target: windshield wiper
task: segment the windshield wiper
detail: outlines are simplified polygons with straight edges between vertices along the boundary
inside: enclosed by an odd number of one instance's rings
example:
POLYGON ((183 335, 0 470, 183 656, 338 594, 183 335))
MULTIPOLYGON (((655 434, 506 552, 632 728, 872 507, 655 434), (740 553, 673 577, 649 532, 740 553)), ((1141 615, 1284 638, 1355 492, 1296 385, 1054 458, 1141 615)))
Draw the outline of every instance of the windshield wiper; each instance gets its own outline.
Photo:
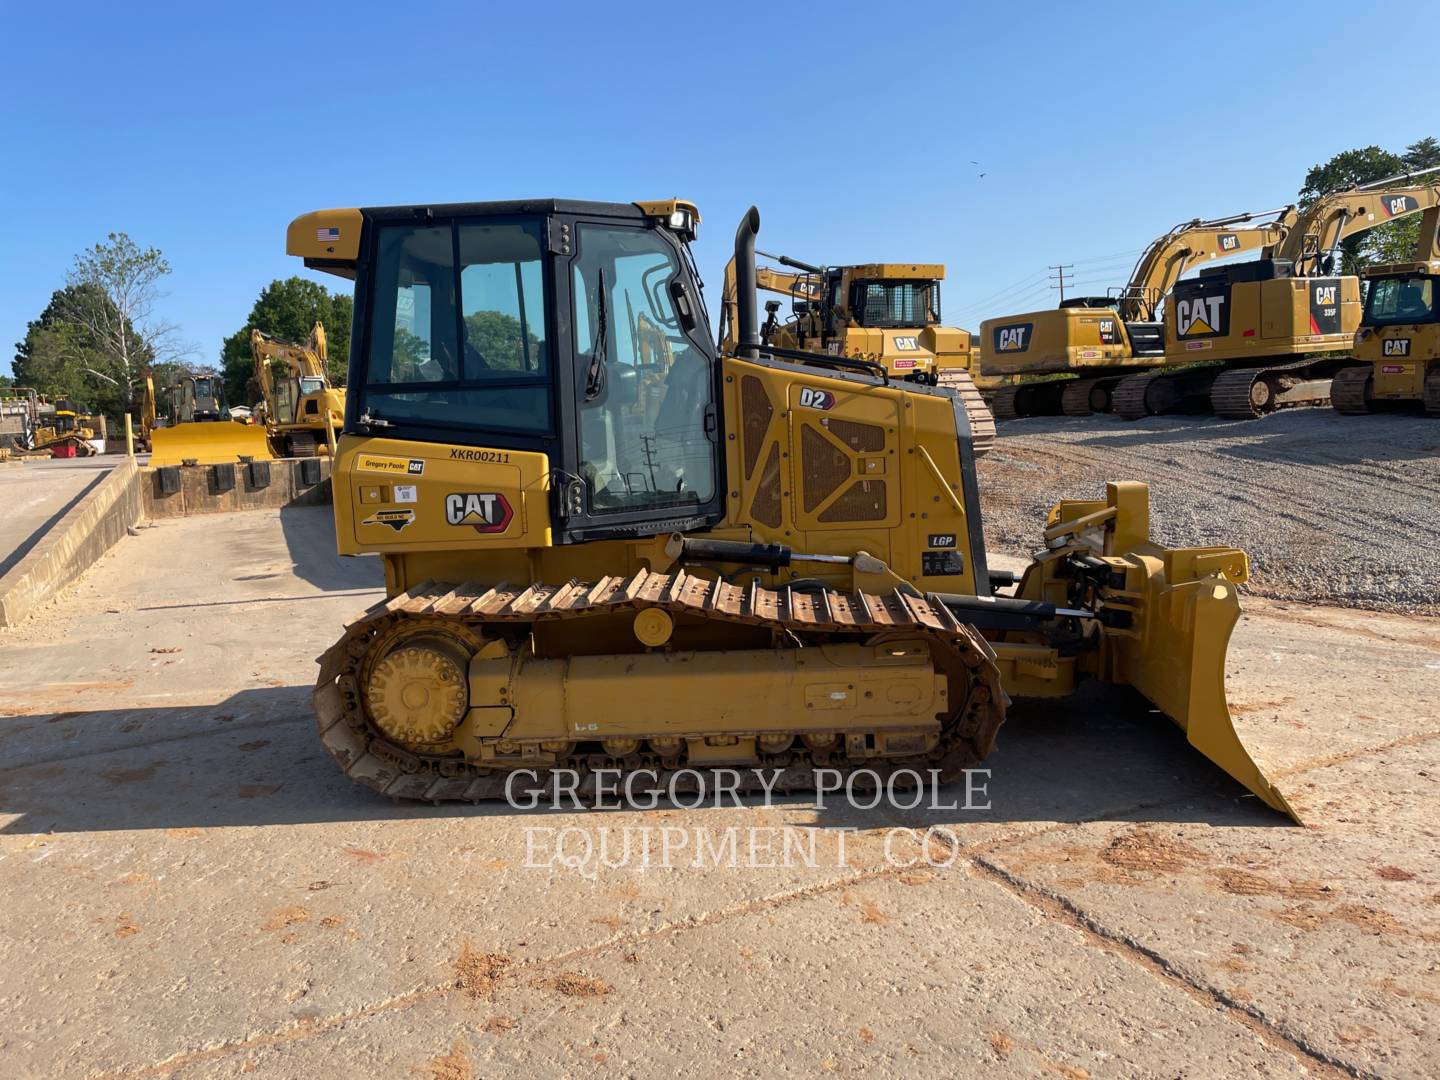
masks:
POLYGON ((608 316, 605 298, 605 285, 603 269, 598 272, 596 324, 597 330, 588 369, 584 397, 585 402, 592 402, 601 396, 606 389, 607 376, 605 350, 608 331, 608 316))

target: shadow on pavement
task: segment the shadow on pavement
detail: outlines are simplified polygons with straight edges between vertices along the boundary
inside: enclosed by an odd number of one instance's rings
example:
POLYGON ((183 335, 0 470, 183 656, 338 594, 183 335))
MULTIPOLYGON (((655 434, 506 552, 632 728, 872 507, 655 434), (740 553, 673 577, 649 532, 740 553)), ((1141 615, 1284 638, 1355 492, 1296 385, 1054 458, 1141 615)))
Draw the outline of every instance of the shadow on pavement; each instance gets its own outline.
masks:
MULTIPOLYGON (((0 813, 17 816, 0 833, 21 834, 499 816, 518 814, 505 803, 425 805, 388 800, 347 780, 320 746, 312 719, 308 686, 247 689, 216 705, 126 709, 11 718, 0 729, 0 813)), ((869 829, 937 825, 956 827, 1013 822, 1178 821, 1249 827, 1289 825, 1189 747, 1177 727, 1129 698, 1092 685, 1067 702, 1016 704, 978 783, 985 783, 989 809, 857 809, 832 794, 818 811, 813 794, 776 798, 781 813, 793 805, 796 825, 869 829)), ((940 802, 965 802, 964 784, 942 786, 940 802)), ((541 823, 546 811, 530 811, 541 823)))
POLYGON ((279 515, 282 530, 295 575, 317 587, 328 591, 383 586, 383 566, 380 559, 374 556, 344 557, 337 554, 333 508, 327 506, 291 506, 282 508, 279 515))

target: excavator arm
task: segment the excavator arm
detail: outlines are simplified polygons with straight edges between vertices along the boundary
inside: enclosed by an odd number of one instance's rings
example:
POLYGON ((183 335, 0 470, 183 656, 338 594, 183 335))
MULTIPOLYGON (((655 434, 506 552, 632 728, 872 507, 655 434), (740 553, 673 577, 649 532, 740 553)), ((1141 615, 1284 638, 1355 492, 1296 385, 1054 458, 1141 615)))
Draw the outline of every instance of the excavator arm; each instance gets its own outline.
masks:
POLYGON ((1440 204, 1440 178, 1424 184, 1415 182, 1420 177, 1440 173, 1440 166, 1413 174, 1406 174, 1324 195, 1301 214, 1281 242, 1266 250, 1266 257, 1292 261, 1298 274, 1312 276, 1321 272, 1320 260, 1327 254, 1336 250, 1343 241, 1384 224, 1422 212, 1440 204))
POLYGON ((1127 284, 1117 299, 1117 308, 1124 322, 1155 321, 1161 301, 1186 270, 1208 261, 1228 257, 1274 245, 1285 237, 1294 221, 1294 206, 1258 213, 1245 213, 1207 221, 1198 219, 1179 225, 1151 243, 1138 260, 1127 284))

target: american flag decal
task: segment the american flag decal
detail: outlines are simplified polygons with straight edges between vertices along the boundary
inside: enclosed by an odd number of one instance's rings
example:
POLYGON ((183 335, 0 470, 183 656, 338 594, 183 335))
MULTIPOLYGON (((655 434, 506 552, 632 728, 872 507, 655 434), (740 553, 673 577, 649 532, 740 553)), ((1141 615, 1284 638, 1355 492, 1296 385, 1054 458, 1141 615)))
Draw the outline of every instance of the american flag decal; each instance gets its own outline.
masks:
POLYGON ((316 228, 316 240, 323 243, 337 241, 340 237, 340 229, 337 227, 316 228))

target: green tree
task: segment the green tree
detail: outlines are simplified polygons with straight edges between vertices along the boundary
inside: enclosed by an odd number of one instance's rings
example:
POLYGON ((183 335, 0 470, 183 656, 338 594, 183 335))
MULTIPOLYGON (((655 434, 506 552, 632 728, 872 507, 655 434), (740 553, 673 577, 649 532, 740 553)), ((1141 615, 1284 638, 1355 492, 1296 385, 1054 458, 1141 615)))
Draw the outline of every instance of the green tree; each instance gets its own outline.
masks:
POLYGON ((250 330, 255 329, 285 340, 304 342, 316 321, 323 325, 326 333, 329 374, 333 385, 344 385, 348 362, 353 303, 349 295, 331 292, 320 284, 297 276, 274 280, 261 291, 244 326, 225 339, 222 345, 222 365, 227 399, 231 405, 253 405, 259 393, 253 382, 253 360, 250 347, 250 330))
MULTIPOLYGON (((1400 155, 1372 146, 1342 152, 1309 170, 1299 193, 1299 205, 1306 208, 1322 195, 1338 190, 1440 165, 1440 141, 1432 137, 1425 137, 1412 144, 1400 155)), ((1387 262, 1407 261, 1411 257, 1418 234, 1419 218, 1412 217, 1389 223, 1350 237, 1342 242, 1341 272, 1355 274, 1368 265, 1387 262)))
MULTIPOLYGON (((106 348, 106 341, 88 326, 73 319, 73 312, 103 310, 108 302, 105 294, 92 285, 69 285, 55 292, 39 318, 28 323, 24 339, 17 344, 13 365, 15 385, 32 387, 47 397, 68 397, 85 407, 115 417, 127 407, 121 391, 121 377, 106 348)), ((140 372, 135 379, 143 378, 143 370, 153 363, 154 352, 132 326, 127 326, 117 311, 109 310, 96 322, 120 328, 132 351, 132 359, 140 372)))
POLYGON ((126 233, 110 233, 106 240, 77 255, 67 278, 67 288, 56 294, 60 301, 57 313, 59 320, 78 331, 80 343, 92 351, 82 366, 85 373, 112 387, 119 410, 130 410, 137 404, 143 376, 153 362, 182 360, 190 349, 176 340, 176 327, 156 320, 155 307, 163 295, 159 283, 172 272, 170 265, 158 248, 141 248, 126 233))
MULTIPOLYGON (((520 372, 525 370, 525 355, 522 346, 522 333, 519 319, 497 311, 476 311, 465 318, 467 345, 469 349, 477 351, 490 368, 520 372)), ((532 331, 529 336, 529 361, 532 368, 539 364, 539 340, 532 331)))

